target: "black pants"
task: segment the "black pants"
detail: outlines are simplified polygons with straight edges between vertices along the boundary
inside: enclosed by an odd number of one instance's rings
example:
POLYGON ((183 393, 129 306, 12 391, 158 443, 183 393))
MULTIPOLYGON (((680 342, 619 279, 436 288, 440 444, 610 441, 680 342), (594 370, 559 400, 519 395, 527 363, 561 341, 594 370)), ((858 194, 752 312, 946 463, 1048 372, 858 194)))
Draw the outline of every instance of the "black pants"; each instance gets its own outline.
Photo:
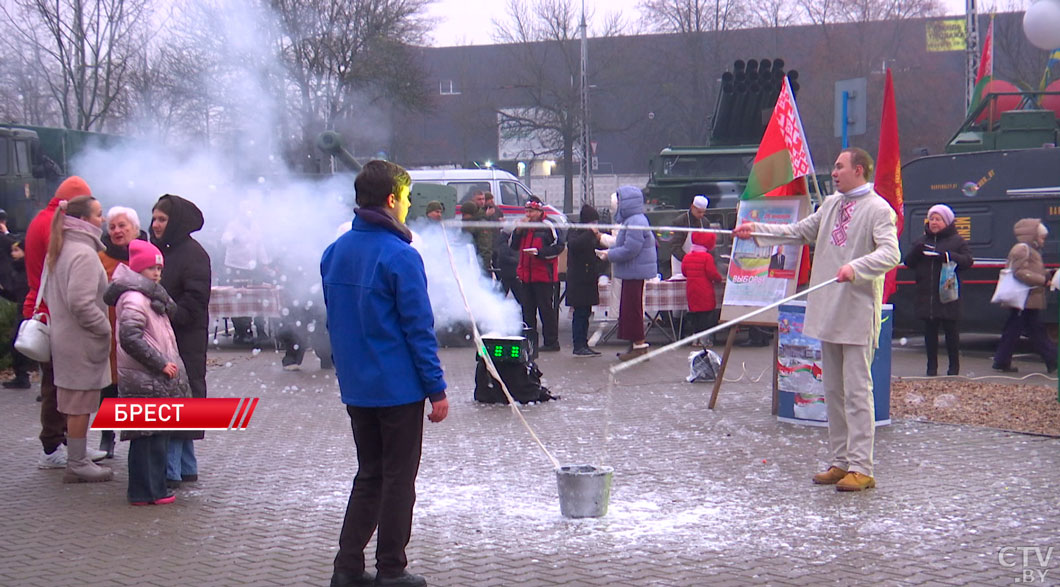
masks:
POLYGON ((685 322, 682 334, 682 337, 690 336, 695 333, 704 331, 718 324, 718 320, 720 311, 716 310, 711 311, 691 312, 687 313, 684 320, 685 322))
POLYGON ((938 350, 938 335, 940 326, 944 332, 949 363, 948 374, 953 375, 959 374, 959 334, 956 320, 932 319, 925 319, 925 344, 927 356, 927 371, 932 372, 937 372, 938 364, 937 356, 938 350))
POLYGON ((592 306, 573 306, 572 329, 572 341, 574 350, 588 347, 588 336, 589 322, 592 312, 592 306))
POLYGON ((363 408, 347 406, 357 450, 358 466, 339 539, 339 550, 334 562, 335 569, 358 573, 365 569, 364 549, 378 527, 376 563, 378 574, 385 577, 400 575, 408 565, 405 550, 411 535, 416 480, 421 454, 424 411, 424 402, 381 408, 363 408))
POLYGON ((1010 309, 1009 317, 1006 323, 994 357, 994 366, 1011 367, 1011 360, 1017 344, 1022 334, 1026 334, 1029 338, 1035 352, 1039 354, 1047 366, 1055 365, 1057 358, 1057 349, 1046 333, 1040 317, 1040 310, 1032 309, 1024 310, 1010 309))
POLYGON ((543 346, 555 346, 559 344, 558 337, 558 283, 540 282, 520 283, 520 293, 518 297, 521 304, 523 321, 530 328, 537 330, 537 316, 540 315, 541 321, 541 331, 543 339, 543 346))
POLYGON ((133 503, 154 501, 163 498, 167 495, 166 478, 168 435, 157 433, 151 435, 137 438, 130 441, 128 456, 128 473, 129 477, 127 495, 129 502, 133 503))
POLYGON ((39 436, 44 452, 50 454, 56 450, 60 444, 65 444, 66 438, 66 416, 60 413, 57 408, 57 389, 54 382, 54 376, 51 362, 40 363, 41 371, 40 391, 42 398, 40 412, 41 432, 39 436))

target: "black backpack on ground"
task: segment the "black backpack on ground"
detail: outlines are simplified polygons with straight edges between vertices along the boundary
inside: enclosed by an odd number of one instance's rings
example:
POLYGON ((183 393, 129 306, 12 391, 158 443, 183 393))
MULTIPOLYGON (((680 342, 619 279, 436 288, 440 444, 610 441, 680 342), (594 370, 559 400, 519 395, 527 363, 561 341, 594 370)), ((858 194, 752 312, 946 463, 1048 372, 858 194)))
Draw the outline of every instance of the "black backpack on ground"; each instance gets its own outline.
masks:
MULTIPOLYGON (((552 395, 548 389, 541 384, 542 374, 534 362, 530 361, 526 363, 510 362, 495 362, 495 367, 507 386, 509 392, 516 401, 523 404, 534 402, 541 402, 560 398, 552 395)), ((487 403, 508 403, 499 383, 489 373, 481 356, 476 359, 475 387, 474 398, 477 402, 487 403)))

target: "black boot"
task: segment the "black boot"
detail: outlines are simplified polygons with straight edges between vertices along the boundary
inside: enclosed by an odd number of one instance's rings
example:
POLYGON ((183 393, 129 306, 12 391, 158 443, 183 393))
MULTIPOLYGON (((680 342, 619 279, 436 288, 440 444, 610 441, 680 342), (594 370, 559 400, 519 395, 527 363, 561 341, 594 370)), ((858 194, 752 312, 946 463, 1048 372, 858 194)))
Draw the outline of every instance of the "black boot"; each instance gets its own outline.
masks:
POLYGON ((106 452, 106 458, 114 458, 115 434, 112 430, 104 430, 101 434, 101 441, 99 450, 106 452))
POLYGON ((2 383, 2 387, 9 389, 29 389, 31 385, 28 375, 17 375, 14 379, 2 383))

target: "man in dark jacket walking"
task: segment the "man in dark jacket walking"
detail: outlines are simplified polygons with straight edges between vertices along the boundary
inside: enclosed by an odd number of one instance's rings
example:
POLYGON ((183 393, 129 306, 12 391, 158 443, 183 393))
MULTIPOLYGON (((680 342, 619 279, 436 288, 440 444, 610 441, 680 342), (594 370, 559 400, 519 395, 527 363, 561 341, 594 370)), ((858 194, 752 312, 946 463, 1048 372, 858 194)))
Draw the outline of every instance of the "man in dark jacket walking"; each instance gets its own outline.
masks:
POLYGON ((331 586, 370 585, 427 585, 423 577, 408 573, 405 549, 411 535, 416 478, 421 456, 424 399, 431 400, 430 422, 441 422, 447 415, 446 385, 438 355, 424 265, 420 254, 411 247, 412 233, 403 225, 409 206, 410 177, 403 167, 375 159, 364 166, 355 179, 357 210, 351 229, 326 249, 320 264, 329 331, 341 397, 350 418, 359 464, 341 530, 331 586), (364 549, 377 529, 376 567, 379 575, 374 577, 365 570, 364 549))
MULTIPOLYGON (((558 258, 565 247, 564 236, 553 226, 536 228, 518 228, 513 232, 509 241, 510 248, 520 253, 517 269, 520 292, 518 298, 522 308, 523 321, 532 329, 537 329, 537 315, 541 317, 543 345, 540 351, 555 352, 561 350, 558 338, 558 258)), ((543 201, 532 195, 525 205, 527 222, 553 224, 546 218, 543 201)), ((536 336, 533 348, 538 348, 536 336)))
MULTIPOLYGON (((179 354, 185 365, 193 398, 206 398, 206 359, 208 344, 208 309, 212 281, 210 256, 190 234, 203 228, 204 220, 202 213, 195 204, 179 196, 166 194, 160 197, 153 208, 150 240, 163 254, 166 266, 160 282, 176 304, 178 310, 169 316, 177 341, 179 354)), ((167 482, 172 488, 184 482, 196 482, 198 478, 198 465, 192 441, 205 437, 202 431, 172 433, 168 445, 167 482)))

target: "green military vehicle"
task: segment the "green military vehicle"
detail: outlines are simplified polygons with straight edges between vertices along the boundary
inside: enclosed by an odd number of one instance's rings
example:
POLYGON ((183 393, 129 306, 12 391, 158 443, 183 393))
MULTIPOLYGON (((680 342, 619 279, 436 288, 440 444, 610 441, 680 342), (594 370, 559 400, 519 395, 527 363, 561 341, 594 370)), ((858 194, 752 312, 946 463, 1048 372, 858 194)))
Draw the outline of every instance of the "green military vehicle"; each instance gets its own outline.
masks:
MULTIPOLYGON (((898 242, 904 255, 911 249, 913 242, 924 234, 923 224, 930 206, 942 203, 954 210, 956 231, 967 241, 975 260, 973 267, 960 273, 962 309, 961 330, 967 332, 999 332, 1007 318, 1008 310, 990 302, 1001 269, 1006 266, 1008 252, 1015 243, 1012 227, 1021 218, 1040 218, 1050 231, 1041 253, 1047 269, 1060 267, 1060 147, 1060 91, 989 93, 948 142, 945 154, 923 156, 905 163, 902 168, 906 224, 898 242)), ((916 332, 923 327, 917 313, 915 275, 903 265, 897 272, 897 291, 890 300, 894 305, 895 331, 916 332)), ((1053 337, 1057 338, 1057 296, 1048 295, 1048 308, 1041 314, 1053 337)))
MULTIPOLYGON (((784 61, 780 59, 735 60, 732 70, 722 73, 720 94, 714 112, 709 146, 668 146, 650 161, 650 173, 646 191, 649 222, 655 226, 672 225, 679 212, 689 209, 695 196, 704 195, 709 202, 705 217, 713 227, 729 229, 735 225, 739 198, 745 188, 759 145, 780 93, 784 78, 788 76, 794 93, 798 91, 798 71, 784 71, 784 61)), ((660 249, 660 274, 670 275, 669 245, 660 249)), ((725 250, 730 243, 730 237, 718 235, 718 250, 725 250)), ((667 243, 673 235, 667 232, 659 232, 661 242, 667 243)))
POLYGON ((75 155, 91 145, 112 145, 121 139, 113 135, 56 128, 19 125, 0 125, 0 207, 8 213, 8 229, 13 232, 24 231, 34 216, 51 198, 68 169, 68 163, 75 155))

